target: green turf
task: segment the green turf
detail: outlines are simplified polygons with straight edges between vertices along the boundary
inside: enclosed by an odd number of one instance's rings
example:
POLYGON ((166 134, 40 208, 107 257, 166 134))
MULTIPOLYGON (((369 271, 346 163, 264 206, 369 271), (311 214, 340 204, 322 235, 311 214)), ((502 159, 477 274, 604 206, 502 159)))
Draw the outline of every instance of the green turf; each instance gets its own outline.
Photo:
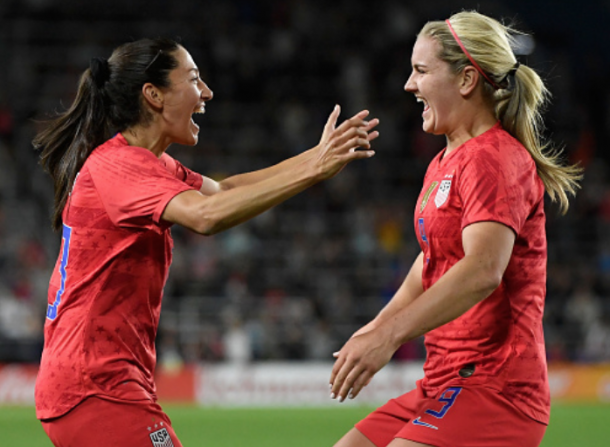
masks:
MULTIPOLYGON (((204 409, 193 407, 166 406, 165 409, 172 419, 174 427, 185 447, 206 445, 214 447, 233 447, 246 444, 251 447, 283 447, 287 445, 294 447, 330 446, 358 420, 369 412, 370 408, 352 406, 335 408, 265 409, 204 409)), ((543 442, 542 447, 608 447, 610 443, 610 405, 568 405, 554 404, 551 423, 543 442)), ((33 408, 15 407, 0 407, 0 446, 52 447, 35 417, 33 408)))

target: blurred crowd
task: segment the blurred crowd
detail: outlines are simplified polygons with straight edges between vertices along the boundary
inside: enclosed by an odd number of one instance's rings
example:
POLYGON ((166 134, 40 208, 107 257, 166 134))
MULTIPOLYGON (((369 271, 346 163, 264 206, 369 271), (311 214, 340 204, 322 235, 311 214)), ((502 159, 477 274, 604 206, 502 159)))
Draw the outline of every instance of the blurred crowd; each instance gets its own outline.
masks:
MULTIPOLYGON (((0 6, 0 260, 0 361, 37 362, 41 349, 47 284, 58 253, 60 236, 51 231, 49 217, 54 194, 50 179, 41 171, 31 140, 42 122, 71 103, 79 76, 92 57, 107 57, 118 44, 141 37, 179 37, 195 59, 215 96, 204 116, 195 118, 201 126, 200 143, 194 148, 174 147, 168 152, 196 171, 217 178, 270 165, 317 144, 325 120, 335 103, 342 104, 344 118, 365 107, 382 120, 374 159, 352 163, 332 180, 316 186, 250 222, 213 237, 203 237, 174 226, 174 260, 166 288, 158 344, 160 362, 169 367, 188 362, 326 359, 360 326, 372 318, 396 291, 418 252, 413 227, 412 214, 428 161, 442 148, 445 140, 421 132, 421 105, 402 89, 410 71, 410 53, 417 31, 428 20, 443 19, 464 8, 515 21, 517 27, 534 33, 527 52, 518 58, 541 72, 554 96, 546 117, 547 135, 572 163, 578 161, 586 168, 583 188, 564 217, 551 202, 547 207, 549 254, 545 330, 549 361, 610 362, 610 152, 601 149, 610 129, 610 56, 594 36, 610 14, 609 2, 594 2, 579 11, 559 0, 548 10, 542 1, 430 1, 417 4, 396 0, 365 2, 296 0, 204 2, 192 0, 168 2, 158 0, 122 2, 38 0, 3 0, 0 6), (577 29, 575 23, 588 23, 587 29, 577 29)), ((426 355, 420 339, 401 347, 396 359, 421 359, 426 355)))

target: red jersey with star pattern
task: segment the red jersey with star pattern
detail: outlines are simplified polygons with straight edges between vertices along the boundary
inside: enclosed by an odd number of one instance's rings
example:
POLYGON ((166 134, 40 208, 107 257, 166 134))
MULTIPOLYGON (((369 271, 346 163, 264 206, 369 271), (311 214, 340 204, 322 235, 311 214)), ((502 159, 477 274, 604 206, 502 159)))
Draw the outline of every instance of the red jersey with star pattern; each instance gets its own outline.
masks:
POLYGON ((427 290, 464 256, 461 231, 467 226, 482 221, 498 222, 512 229, 516 236, 513 253, 500 285, 492 294, 455 320, 427 333, 425 339, 427 354, 422 385, 432 396, 449 386, 480 385, 490 387, 503 394, 528 416, 543 423, 549 420, 550 400, 542 322, 546 285, 546 269, 547 251, 544 206, 544 186, 537 173, 535 162, 522 144, 503 129, 499 123, 485 133, 468 141, 445 156, 445 150, 433 159, 429 166, 415 212, 415 227, 419 243, 424 254, 423 287, 427 290), (475 365, 475 373, 464 379, 458 372, 467 365, 475 365))
POLYGON ((168 202, 180 192, 202 187, 202 176, 188 169, 167 154, 158 158, 147 149, 130 146, 120 133, 91 152, 77 178, 62 215, 64 225, 60 253, 50 281, 44 346, 35 393, 37 418, 46 419, 63 415, 87 397, 92 395, 121 400, 156 400, 153 376, 156 361, 155 342, 161 306, 162 294, 171 261, 173 245, 169 223, 162 220, 161 216, 168 202))

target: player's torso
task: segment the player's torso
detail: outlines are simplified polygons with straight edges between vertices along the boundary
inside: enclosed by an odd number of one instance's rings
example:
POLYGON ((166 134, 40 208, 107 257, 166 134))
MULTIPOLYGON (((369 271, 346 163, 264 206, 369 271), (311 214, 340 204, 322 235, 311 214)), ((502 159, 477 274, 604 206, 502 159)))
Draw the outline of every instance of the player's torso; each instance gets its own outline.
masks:
POLYGON ((464 256, 461 241, 461 226, 462 206, 461 199, 457 191, 456 183, 459 179, 459 164, 449 159, 446 164, 437 158, 432 163, 425 177, 423 187, 417 202, 414 214, 414 223, 419 244, 424 254, 424 267, 423 282, 426 289, 439 278, 434 272, 443 272, 464 256))
MULTIPOLYGON (((154 392, 152 377, 155 361, 154 344, 161 306, 162 293, 171 260, 173 244, 169 230, 158 232, 147 229, 117 227, 109 218, 99 197, 95 182, 85 165, 78 176, 63 213, 62 241, 58 258, 49 284, 47 316, 45 327, 45 345, 37 389, 37 403, 44 401, 41 395, 48 394, 47 402, 62 398, 68 406, 80 400, 83 394, 102 394, 144 397, 154 392), (127 380, 136 385, 136 390, 118 390, 117 386, 127 380)), ((57 400, 53 405, 59 408, 57 400)))
MULTIPOLYGON (((544 345, 541 326, 544 291, 546 256, 546 246, 543 203, 541 199, 522 214, 530 214, 516 239, 512 257, 501 284, 493 294, 455 320, 426 334, 427 361, 425 386, 441 390, 443 386, 487 384, 514 397, 530 396, 527 405, 535 407, 537 418, 544 419, 547 394, 545 379, 544 345), (468 378, 462 378, 458 372, 475 364, 475 374, 468 378)), ((461 230, 471 222, 464 196, 460 191, 478 183, 465 178, 466 172, 463 166, 478 154, 470 148, 462 152, 453 152, 441 159, 440 154, 430 163, 414 213, 414 222, 418 240, 424 255, 422 281, 425 289, 429 288, 464 256, 461 230)), ((530 200, 535 200, 535 191, 530 200)))
POLYGON ((135 301, 146 302, 152 308, 157 308, 160 304, 160 296, 171 260, 173 242, 169 230, 160 233, 146 229, 128 228, 119 228, 111 222, 97 194, 94 182, 85 166, 77 178, 75 185, 64 210, 63 217, 62 245, 50 283, 49 297, 54 296, 53 302, 59 301, 58 314, 71 306, 92 306, 88 311, 104 314, 111 309, 117 310, 130 305, 120 298, 129 296, 135 301))

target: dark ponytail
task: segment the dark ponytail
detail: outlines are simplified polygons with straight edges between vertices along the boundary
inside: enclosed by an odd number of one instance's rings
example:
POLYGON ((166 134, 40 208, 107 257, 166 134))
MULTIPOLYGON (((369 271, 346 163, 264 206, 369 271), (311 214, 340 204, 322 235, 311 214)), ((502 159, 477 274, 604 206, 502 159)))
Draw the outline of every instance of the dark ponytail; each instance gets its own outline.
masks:
POLYGON ((34 147, 40 151, 40 163, 53 179, 55 190, 54 208, 52 218, 52 229, 59 230, 62 225, 62 214, 77 174, 92 151, 115 134, 137 124, 147 124, 151 118, 149 113, 143 106, 141 95, 142 86, 148 82, 160 87, 169 87, 169 72, 178 66, 173 53, 179 46, 177 42, 167 39, 144 39, 117 47, 109 59, 95 58, 91 60, 89 68, 85 70, 80 79, 75 99, 69 109, 50 122, 35 138, 33 142, 34 147))

